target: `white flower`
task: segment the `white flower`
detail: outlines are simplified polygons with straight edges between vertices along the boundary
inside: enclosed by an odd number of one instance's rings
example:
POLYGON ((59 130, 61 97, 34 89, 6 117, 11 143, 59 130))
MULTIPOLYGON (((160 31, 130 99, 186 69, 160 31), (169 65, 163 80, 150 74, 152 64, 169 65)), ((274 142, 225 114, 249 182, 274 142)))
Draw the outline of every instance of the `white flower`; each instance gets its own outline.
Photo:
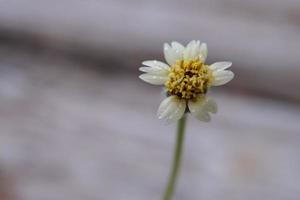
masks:
POLYGON ((217 105, 213 100, 205 95, 208 89, 212 86, 219 86, 225 84, 234 78, 233 71, 227 70, 232 64, 231 62, 217 62, 211 65, 204 64, 207 56, 207 45, 204 43, 200 44, 200 41, 193 40, 185 47, 177 42, 172 42, 171 45, 164 43, 164 56, 167 63, 154 60, 146 61, 142 63, 145 67, 140 67, 139 70, 146 73, 139 76, 143 81, 156 85, 164 85, 168 97, 160 104, 158 111, 158 117, 169 122, 174 122, 180 119, 186 111, 188 111, 199 120, 207 122, 211 120, 209 113, 217 113, 217 105))

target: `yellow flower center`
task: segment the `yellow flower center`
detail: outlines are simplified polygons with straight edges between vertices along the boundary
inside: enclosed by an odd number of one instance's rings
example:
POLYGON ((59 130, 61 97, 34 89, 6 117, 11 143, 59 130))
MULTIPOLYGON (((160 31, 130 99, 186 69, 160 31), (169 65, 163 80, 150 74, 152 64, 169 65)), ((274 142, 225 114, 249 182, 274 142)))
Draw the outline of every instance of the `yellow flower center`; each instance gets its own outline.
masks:
POLYGON ((212 71, 205 64, 198 60, 193 60, 189 61, 183 60, 178 60, 175 64, 171 66, 169 75, 168 76, 169 78, 165 85, 168 95, 175 95, 181 98, 188 100, 193 99, 199 94, 205 94, 210 86, 213 78, 212 71))

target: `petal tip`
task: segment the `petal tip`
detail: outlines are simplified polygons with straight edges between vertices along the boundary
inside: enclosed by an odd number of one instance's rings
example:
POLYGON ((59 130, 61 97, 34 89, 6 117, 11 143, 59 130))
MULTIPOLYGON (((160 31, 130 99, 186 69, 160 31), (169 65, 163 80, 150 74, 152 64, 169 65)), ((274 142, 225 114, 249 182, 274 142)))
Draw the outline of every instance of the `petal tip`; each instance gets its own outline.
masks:
POLYGON ((144 79, 144 75, 146 74, 143 74, 139 75, 139 78, 144 81, 146 81, 144 79))
POLYGON ((145 69, 144 71, 145 67, 139 67, 138 70, 142 72, 145 72, 145 69))
POLYGON ((169 44, 168 43, 164 43, 163 48, 164 46, 164 50, 171 48, 169 44))

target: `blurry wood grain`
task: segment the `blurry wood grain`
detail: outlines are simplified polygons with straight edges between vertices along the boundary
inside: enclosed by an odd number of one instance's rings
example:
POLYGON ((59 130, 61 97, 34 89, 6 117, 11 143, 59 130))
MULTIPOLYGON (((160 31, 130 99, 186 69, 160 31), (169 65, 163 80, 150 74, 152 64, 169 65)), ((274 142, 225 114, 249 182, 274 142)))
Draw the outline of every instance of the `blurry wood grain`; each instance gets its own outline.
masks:
MULTIPOLYGON (((4 195, 11 190, 18 200, 123 200, 160 199, 169 169, 174 141, 175 125, 165 125, 156 118, 156 110, 161 100, 159 88, 148 85, 129 73, 114 73, 97 70, 93 67, 56 55, 26 51, 18 49, 0 48, 0 175, 10 174, 14 179, 12 185, 9 178, 0 180, 0 190, 4 195)), ((281 102, 275 100, 212 90, 211 94, 217 102, 219 107, 218 113, 212 116, 212 123, 206 124, 189 117, 185 144, 184 161, 176 195, 176 199, 243 200, 263 199, 268 200, 298 200, 300 195, 300 138, 299 131, 300 109, 298 105, 281 102)))
POLYGON ((9 175, 3 172, 5 172, 1 167, 0 172, 0 199, 3 200, 13 200, 17 199, 15 197, 14 185, 14 179, 13 181, 12 177, 8 176, 9 175))

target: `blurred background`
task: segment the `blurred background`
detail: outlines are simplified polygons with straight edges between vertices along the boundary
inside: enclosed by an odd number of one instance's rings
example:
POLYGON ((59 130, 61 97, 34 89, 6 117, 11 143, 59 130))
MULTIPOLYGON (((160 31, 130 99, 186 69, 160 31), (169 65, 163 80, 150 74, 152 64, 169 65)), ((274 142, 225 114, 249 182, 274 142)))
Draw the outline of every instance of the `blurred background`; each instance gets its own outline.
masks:
POLYGON ((133 0, 0 0, 0 200, 158 200, 163 190, 169 169, 175 136, 175 125, 165 125, 156 118, 156 111, 162 98, 160 88, 149 85, 138 79, 138 68, 143 60, 154 59, 163 60, 163 43, 176 40, 185 44, 190 40, 198 39, 209 44, 208 63, 227 60, 233 62, 232 70, 236 75, 235 79, 227 85, 220 88, 213 88, 210 94, 218 103, 219 111, 208 125, 189 117, 185 145, 184 160, 175 199, 198 200, 251 200, 255 199, 274 200, 298 200, 300 196, 300 59, 300 0, 208 0, 204 1, 190 0, 143 1, 133 0))

